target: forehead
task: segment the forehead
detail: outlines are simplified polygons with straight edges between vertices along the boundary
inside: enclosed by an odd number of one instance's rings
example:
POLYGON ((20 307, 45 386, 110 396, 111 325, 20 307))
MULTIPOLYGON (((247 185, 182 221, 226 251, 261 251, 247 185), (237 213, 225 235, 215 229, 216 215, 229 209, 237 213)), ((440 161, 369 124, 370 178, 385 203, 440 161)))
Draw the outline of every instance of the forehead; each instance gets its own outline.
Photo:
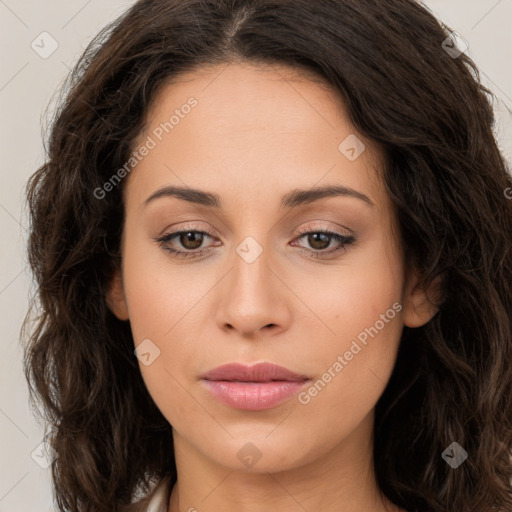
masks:
POLYGON ((255 198, 273 191, 283 194, 293 187, 311 187, 322 181, 363 189, 379 203, 379 170, 383 164, 382 152, 375 142, 366 139, 351 125, 339 94, 318 78, 287 67, 232 63, 200 69, 179 76, 161 87, 146 114, 146 123, 134 149, 152 139, 152 148, 129 176, 130 188, 140 200, 162 184, 171 183, 223 192, 243 190, 246 196, 252 192, 255 198), (349 160, 339 144, 354 137, 364 142, 365 148, 357 160, 349 160))

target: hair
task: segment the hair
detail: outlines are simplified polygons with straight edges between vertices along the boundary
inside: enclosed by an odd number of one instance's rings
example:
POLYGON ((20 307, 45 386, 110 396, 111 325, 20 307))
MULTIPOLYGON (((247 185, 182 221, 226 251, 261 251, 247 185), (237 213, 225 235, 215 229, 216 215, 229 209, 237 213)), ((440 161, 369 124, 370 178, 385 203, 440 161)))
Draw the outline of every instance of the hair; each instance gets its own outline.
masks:
POLYGON ((55 457, 51 467, 55 498, 60 511, 84 512, 120 510, 131 502, 139 486, 148 490, 151 478, 177 480, 171 426, 147 392, 136 358, 130 324, 117 319, 107 306, 106 295, 111 278, 121 262, 120 241, 124 220, 122 183, 100 198, 95 194, 129 159, 151 103, 160 88, 182 73, 208 66, 240 62, 288 66, 321 79, 337 93, 354 127, 364 136, 380 143, 385 154, 384 184, 395 208, 407 266, 415 267, 425 290, 439 277, 441 294, 436 315, 421 328, 404 327, 394 371, 375 411, 374 462, 378 487, 391 502, 412 512, 501 511, 512 510, 512 200, 506 198, 512 179, 493 134, 492 93, 480 83, 478 67, 465 52, 455 58, 442 48, 451 31, 426 8, 411 0, 141 0, 101 31, 88 46, 62 88, 63 98, 53 116, 45 163, 29 178, 26 191, 30 214, 28 259, 37 283, 38 315, 33 326, 28 325, 36 301, 32 300, 22 330, 25 335, 24 367, 32 405, 41 405, 55 457), (441 455, 455 441, 468 452, 467 460, 454 470, 441 455))

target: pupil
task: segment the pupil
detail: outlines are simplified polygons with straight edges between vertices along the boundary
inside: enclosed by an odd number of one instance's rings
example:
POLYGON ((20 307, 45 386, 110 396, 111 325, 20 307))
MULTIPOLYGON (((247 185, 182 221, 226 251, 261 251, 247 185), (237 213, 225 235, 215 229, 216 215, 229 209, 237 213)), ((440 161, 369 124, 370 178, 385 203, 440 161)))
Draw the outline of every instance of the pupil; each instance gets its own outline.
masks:
POLYGON ((312 235, 310 235, 310 239, 309 242, 312 247, 316 249, 320 249, 324 248, 329 245, 329 235, 327 235, 323 233, 315 233, 312 235), (323 238, 323 242, 320 240, 319 242, 319 238, 323 238), (313 239, 313 241, 310 240, 313 239))
POLYGON ((199 248, 202 242, 202 235, 198 233, 190 232, 186 232, 188 233, 183 234, 180 241, 181 241, 184 247, 191 249, 194 249, 199 248), (190 242, 192 242, 192 246, 189 245, 190 242), (185 239, 182 238, 185 237, 185 239))

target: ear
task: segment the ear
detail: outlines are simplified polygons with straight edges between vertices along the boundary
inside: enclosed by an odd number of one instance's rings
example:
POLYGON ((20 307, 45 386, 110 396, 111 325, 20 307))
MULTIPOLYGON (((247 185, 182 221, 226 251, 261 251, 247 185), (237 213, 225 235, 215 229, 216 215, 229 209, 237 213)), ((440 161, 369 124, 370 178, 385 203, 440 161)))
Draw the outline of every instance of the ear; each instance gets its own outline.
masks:
POLYGON ((110 282, 107 294, 106 301, 109 308, 116 317, 120 320, 128 320, 129 316, 128 309, 125 297, 121 272, 116 270, 110 282))
POLYGON ((436 277, 427 289, 419 288, 419 277, 413 273, 406 286, 403 304, 403 321, 406 326, 415 328, 423 325, 429 322, 438 311, 441 300, 441 276, 436 277))

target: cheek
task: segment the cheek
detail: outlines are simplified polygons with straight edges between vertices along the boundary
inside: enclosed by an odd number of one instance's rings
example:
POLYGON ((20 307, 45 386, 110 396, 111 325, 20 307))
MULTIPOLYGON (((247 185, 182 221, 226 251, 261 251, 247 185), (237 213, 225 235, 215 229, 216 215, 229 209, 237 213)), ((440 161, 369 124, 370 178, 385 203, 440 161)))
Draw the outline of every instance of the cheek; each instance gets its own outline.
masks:
POLYGON ((194 279, 194 273, 184 265, 180 265, 172 262, 163 249, 159 248, 155 250, 156 243, 144 241, 141 235, 132 237, 125 246, 124 263, 124 283, 130 318, 130 323, 136 345, 144 338, 153 338, 163 343, 167 340, 172 338, 173 332, 184 324, 190 323, 190 319, 197 313, 195 307, 208 290, 208 284, 206 280, 194 279))
POLYGON ((149 358, 139 358, 139 367, 146 387, 156 405, 173 426, 177 418, 200 417, 201 410, 194 410, 196 403, 185 390, 188 386, 183 377, 183 370, 187 368, 189 373, 194 366, 194 351, 198 336, 191 328, 191 321, 197 313, 197 304, 205 292, 192 285, 183 272, 171 271, 172 267, 155 261, 150 264, 139 254, 132 252, 127 254, 125 261, 125 291, 128 301, 131 328, 135 346, 141 354, 150 353, 149 358))
POLYGON ((193 380, 198 349, 203 351, 204 347, 198 347, 198 340, 206 338, 200 333, 204 328, 206 313, 203 309, 206 303, 205 298, 215 282, 215 275, 209 278, 192 271, 185 265, 179 265, 171 262, 163 250, 157 250, 133 236, 127 240, 123 257, 123 268, 124 285, 129 311, 131 329, 134 341, 134 347, 144 347, 144 353, 149 353, 150 364, 146 365, 143 360, 139 359, 141 373, 149 392, 161 410, 166 412, 171 406, 173 418, 190 406, 190 397, 179 384, 187 386, 184 377, 193 380))
POLYGON ((353 427, 372 409, 385 388, 393 369, 402 331, 402 283, 401 260, 395 256, 394 247, 376 241, 372 246, 360 252, 352 262, 332 273, 331 278, 325 281, 322 287, 317 286, 309 296, 308 304, 329 328, 327 339, 303 354, 304 360, 311 361, 311 368, 316 369, 318 381, 303 397, 303 403, 310 408, 308 415, 312 423, 324 423, 317 416, 324 412, 339 428, 339 422, 334 418, 345 418, 353 427))
MULTIPOLYGON (((366 328, 370 328, 391 308, 387 320, 394 319, 399 312, 391 307, 396 303, 401 303, 403 283, 402 261, 397 255, 396 248, 383 237, 367 242, 363 248, 347 254, 340 265, 325 270, 321 273, 313 273, 302 276, 301 280, 304 284, 300 295, 307 298, 307 304, 330 329, 329 338, 339 347, 355 337, 366 328)), ((394 334, 399 334, 400 328, 399 322, 394 334)), ((386 328, 392 323, 386 321, 386 328)))
POLYGON ((298 413, 308 432, 323 432, 323 443, 326 447, 347 436, 355 429, 374 408, 385 388, 393 371, 402 330, 401 307, 399 301, 391 302, 380 297, 376 299, 374 294, 383 291, 371 285, 366 293, 362 291, 356 296, 352 295, 352 300, 344 298, 332 326, 337 335, 332 342, 321 344, 315 348, 308 349, 303 355, 304 361, 311 361, 311 367, 316 370, 315 378, 309 387, 298 397, 300 405, 298 413))

